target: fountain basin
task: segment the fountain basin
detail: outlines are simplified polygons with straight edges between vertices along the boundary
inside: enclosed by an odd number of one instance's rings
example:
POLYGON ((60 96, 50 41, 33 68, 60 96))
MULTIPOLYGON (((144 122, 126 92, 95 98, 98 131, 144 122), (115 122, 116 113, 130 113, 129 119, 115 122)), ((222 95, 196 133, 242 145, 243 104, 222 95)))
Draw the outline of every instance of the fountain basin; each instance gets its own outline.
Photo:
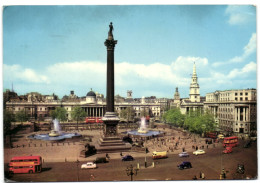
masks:
POLYGON ((28 138, 33 139, 39 140, 50 141, 58 141, 66 139, 69 139, 77 137, 81 137, 83 135, 76 133, 61 133, 57 135, 58 134, 54 134, 48 133, 50 134, 36 134, 28 136, 28 138))
POLYGON ((58 131, 52 130, 49 134, 50 137, 56 137, 60 135, 58 131))
POLYGON ((136 132, 143 134, 147 133, 149 132, 145 129, 140 129, 136 132))
POLYGON ((130 130, 132 131, 123 132, 124 134, 128 134, 134 136, 148 137, 153 136, 159 136, 164 134, 164 132, 157 131, 153 131, 151 130, 145 131, 147 133, 142 133, 143 131, 139 132, 139 130, 130 130))

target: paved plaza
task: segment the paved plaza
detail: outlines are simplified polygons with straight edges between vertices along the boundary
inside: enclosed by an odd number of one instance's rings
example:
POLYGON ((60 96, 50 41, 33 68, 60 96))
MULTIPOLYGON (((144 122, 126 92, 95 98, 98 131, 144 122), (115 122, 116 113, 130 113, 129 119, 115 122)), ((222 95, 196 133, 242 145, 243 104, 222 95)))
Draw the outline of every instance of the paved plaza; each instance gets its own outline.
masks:
MULTIPOLYGON (((20 174, 14 175, 13 180, 20 181, 77 181, 77 170, 82 181, 90 181, 91 172, 96 175, 95 181, 124 180, 130 180, 125 174, 125 168, 131 164, 135 166, 139 163, 140 169, 136 180, 190 180, 194 175, 198 175, 200 171, 204 171, 208 179, 213 180, 219 179, 219 174, 222 166, 226 168, 229 172, 229 177, 226 179, 238 179, 255 178, 257 175, 257 153, 256 142, 252 147, 247 149, 243 148, 244 141, 240 140, 240 146, 234 149, 233 154, 222 155, 223 146, 221 142, 217 142, 212 144, 206 144, 205 139, 193 134, 174 129, 164 128, 154 128, 165 133, 165 137, 156 137, 145 141, 143 145, 149 149, 149 153, 141 152, 122 152, 123 155, 130 154, 136 159, 132 162, 121 162, 121 157, 120 152, 116 153, 109 153, 110 158, 110 162, 105 164, 98 164, 98 168, 94 170, 82 170, 76 166, 76 161, 79 160, 79 165, 89 161, 93 161, 98 157, 105 156, 105 154, 98 154, 85 158, 80 157, 80 151, 85 148, 79 140, 71 141, 67 140, 53 143, 49 141, 33 140, 27 138, 27 136, 33 133, 26 133, 22 130, 13 136, 13 144, 14 148, 6 148, 4 151, 5 161, 5 170, 7 170, 7 164, 13 156, 32 155, 39 155, 43 157, 44 162, 43 167, 47 170, 39 174, 20 174), (154 150, 159 151, 164 150, 168 152, 168 159, 152 160, 151 155, 154 150), (177 164, 185 160, 191 161, 193 165, 193 169, 181 171, 177 169, 177 164), (243 163, 246 167, 246 173, 243 175, 236 175, 236 167, 238 163, 243 163), (204 148, 207 154, 196 156, 191 154, 197 148, 204 148), (190 154, 190 157, 185 159, 179 158, 177 154, 184 150, 190 154), (144 168, 144 162, 146 156, 148 168, 144 168), (51 176, 55 174, 60 176, 51 176), (154 162, 154 167, 152 166, 154 162)), ((96 144, 101 135, 101 130, 85 130, 79 132, 83 135, 88 136, 92 136, 92 143, 96 144)), ((39 133, 47 133, 45 132, 36 132, 39 133)))
MULTIPOLYGON (((85 158, 80 157, 80 151, 84 149, 83 143, 78 140, 72 141, 67 140, 59 142, 55 142, 38 140, 29 139, 26 137, 34 133, 25 133, 25 130, 20 130, 17 134, 13 135, 13 148, 9 148, 5 149, 4 153, 5 157, 4 162, 8 163, 13 156, 34 155, 38 155, 42 156, 45 162, 56 162, 75 161, 77 160, 82 161, 91 160, 96 158, 96 156, 101 156, 101 154, 98 154, 85 158)), ((183 151, 183 147, 188 152, 193 152, 192 146, 197 147, 202 147, 207 148, 207 145, 205 144, 205 140, 197 135, 193 134, 189 135, 188 132, 185 136, 181 131, 177 131, 172 129, 162 128, 158 128, 154 130, 166 132, 164 137, 153 138, 144 142, 144 146, 148 148, 150 154, 154 151, 166 151, 170 154, 177 154, 183 151)), ((92 136, 92 144, 96 144, 101 136, 102 130, 86 130, 78 132, 85 136, 92 136)), ((120 152, 117 153, 111 153, 110 155, 111 159, 120 158, 118 155, 120 152)), ((143 152, 128 152, 137 156, 143 156, 146 154, 143 152)), ((46 131, 40 131, 36 134, 47 133, 46 131)), ((213 148, 213 144, 209 144, 208 148, 213 148)), ((132 139, 135 141, 135 138, 132 139)))

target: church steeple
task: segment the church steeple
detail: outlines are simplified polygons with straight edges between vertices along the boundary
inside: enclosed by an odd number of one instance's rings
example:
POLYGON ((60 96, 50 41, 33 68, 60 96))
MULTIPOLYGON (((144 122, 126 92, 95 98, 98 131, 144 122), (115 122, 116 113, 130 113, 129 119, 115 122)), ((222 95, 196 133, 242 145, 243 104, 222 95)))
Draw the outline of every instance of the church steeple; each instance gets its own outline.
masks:
POLYGON ((175 92, 174 96, 174 100, 180 100, 180 95, 178 91, 178 87, 177 86, 175 92))
POLYGON ((194 61, 193 69, 192 80, 191 79, 190 90, 190 98, 191 102, 200 102, 200 92, 199 88, 198 79, 196 71, 196 66, 194 61))
POLYGON ((193 75, 197 75, 196 72, 196 66, 194 61, 193 70, 193 75))

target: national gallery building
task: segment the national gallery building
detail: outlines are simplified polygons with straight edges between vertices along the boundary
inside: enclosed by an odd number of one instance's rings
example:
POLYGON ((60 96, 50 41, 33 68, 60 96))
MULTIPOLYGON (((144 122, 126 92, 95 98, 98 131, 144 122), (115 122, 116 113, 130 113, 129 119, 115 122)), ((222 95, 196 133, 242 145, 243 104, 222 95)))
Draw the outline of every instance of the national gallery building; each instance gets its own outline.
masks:
MULTIPOLYGON (((74 106, 79 106, 84 109, 88 117, 101 117, 105 115, 106 109, 106 101, 103 95, 96 93, 92 90, 87 93, 85 97, 77 97, 74 93, 74 91, 71 91, 69 96, 65 96, 60 100, 55 94, 51 95, 41 95, 40 93, 34 92, 29 93, 23 96, 19 96, 14 92, 7 90, 4 94, 9 95, 9 99, 6 103, 6 109, 14 112, 15 114, 19 111, 24 110, 32 117, 38 120, 42 121, 50 119, 50 111, 58 107, 62 107, 66 109, 67 115, 68 120, 71 120, 71 112, 74 106)), ((115 98, 115 110, 120 116, 120 112, 128 107, 130 107, 134 110, 136 118, 140 118, 142 113, 154 118, 155 120, 159 120, 163 111, 166 110, 167 102, 169 102, 165 99, 156 99, 156 97, 150 97, 138 99, 132 99, 132 91, 128 91, 126 99, 118 95, 115 98)))

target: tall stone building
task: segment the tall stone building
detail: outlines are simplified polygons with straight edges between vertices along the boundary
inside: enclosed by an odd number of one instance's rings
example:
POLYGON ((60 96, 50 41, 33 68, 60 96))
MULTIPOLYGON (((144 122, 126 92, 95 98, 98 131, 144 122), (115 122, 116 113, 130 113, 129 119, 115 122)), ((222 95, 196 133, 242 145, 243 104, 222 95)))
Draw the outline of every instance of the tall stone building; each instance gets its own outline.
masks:
POLYGON ((257 93, 256 89, 242 89, 240 90, 235 90, 217 91, 210 93, 206 94, 206 100, 204 103, 204 108, 210 110, 214 115, 220 129, 226 131, 243 134, 255 133, 257 128, 256 123, 257 125, 257 93))

